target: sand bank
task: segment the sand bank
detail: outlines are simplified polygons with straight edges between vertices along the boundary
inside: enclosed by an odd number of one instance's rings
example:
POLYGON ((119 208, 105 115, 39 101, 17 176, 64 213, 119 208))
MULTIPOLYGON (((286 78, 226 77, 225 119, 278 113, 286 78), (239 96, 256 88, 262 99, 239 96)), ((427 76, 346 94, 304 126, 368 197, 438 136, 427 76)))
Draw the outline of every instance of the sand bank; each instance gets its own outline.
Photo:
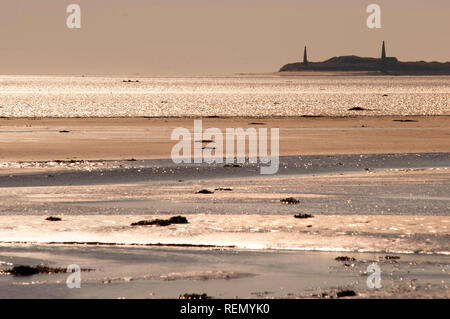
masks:
MULTIPOLYGON (((7 161, 91 160, 156 159, 170 158, 171 149, 176 142, 170 140, 171 132, 178 127, 184 127, 192 130, 194 119, 178 118, 90 118, 46 119, 0 119, 0 161, 7 161)), ((384 117, 354 117, 332 118, 328 117, 278 118, 203 118, 203 128, 217 127, 225 133, 225 128, 259 128, 263 127, 280 129, 280 155, 337 154, 419 153, 450 152, 450 116, 427 117, 423 116, 406 117, 396 116, 384 117)))

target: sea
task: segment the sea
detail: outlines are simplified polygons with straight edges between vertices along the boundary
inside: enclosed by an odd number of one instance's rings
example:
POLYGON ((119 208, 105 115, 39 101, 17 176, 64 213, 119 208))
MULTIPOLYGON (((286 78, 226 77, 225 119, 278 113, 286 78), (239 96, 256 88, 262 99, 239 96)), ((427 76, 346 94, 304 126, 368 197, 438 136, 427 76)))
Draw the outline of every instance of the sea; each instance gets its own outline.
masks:
POLYGON ((0 117, 172 117, 221 116, 225 117, 248 116, 337 116, 362 115, 450 115, 450 76, 300 76, 278 75, 244 75, 223 77, 171 77, 133 78, 121 76, 110 77, 58 76, 0 76, 0 117))

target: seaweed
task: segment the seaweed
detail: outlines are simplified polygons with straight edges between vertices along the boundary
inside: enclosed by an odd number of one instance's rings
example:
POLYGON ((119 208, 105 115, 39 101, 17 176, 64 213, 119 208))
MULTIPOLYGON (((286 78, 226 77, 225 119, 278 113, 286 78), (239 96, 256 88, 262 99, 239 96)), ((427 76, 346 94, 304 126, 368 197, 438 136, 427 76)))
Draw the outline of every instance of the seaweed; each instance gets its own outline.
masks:
POLYGON ((281 199, 280 202, 284 204, 298 204, 299 202, 300 201, 292 197, 288 197, 290 198, 281 199))

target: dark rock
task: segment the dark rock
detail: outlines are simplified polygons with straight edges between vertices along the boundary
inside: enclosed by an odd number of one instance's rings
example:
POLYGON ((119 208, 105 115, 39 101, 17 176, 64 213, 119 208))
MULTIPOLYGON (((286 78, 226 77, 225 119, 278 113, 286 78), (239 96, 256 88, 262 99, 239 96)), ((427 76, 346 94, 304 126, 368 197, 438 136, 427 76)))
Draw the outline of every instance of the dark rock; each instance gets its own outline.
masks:
POLYGON ((362 111, 367 109, 360 107, 353 107, 348 109, 350 111, 362 111))
POLYGON ((147 224, 152 225, 163 226, 167 226, 171 224, 171 222, 167 220, 157 219, 151 221, 147 224))
POLYGON ((284 204, 298 204, 299 202, 300 201, 292 197, 288 197, 290 198, 281 199, 280 202, 284 204))
POLYGON ((168 221, 173 224, 187 224, 188 222, 187 218, 182 216, 176 216, 169 218, 169 220, 168 221))
POLYGON ((65 273, 67 269, 61 268, 54 268, 41 265, 35 266, 37 267, 22 265, 18 266, 15 266, 11 269, 6 271, 6 273, 9 273, 15 276, 29 276, 37 274, 42 274, 42 273, 46 274, 65 273))
POLYGON ((342 291, 338 291, 336 294, 338 298, 346 297, 350 297, 355 296, 357 295, 355 291, 351 290, 340 290, 342 291))
POLYGON ((264 125, 267 123, 257 122, 253 122, 249 123, 249 125, 264 125))
POLYGON ((47 217, 46 220, 49 221, 61 221, 62 219, 58 217, 50 216, 51 217, 47 217))
POLYGON ((385 258, 387 260, 397 260, 401 258, 398 256, 386 255, 385 258))
MULTIPOLYGON (((68 272, 66 268, 58 267, 50 267, 42 265, 32 266, 23 265, 19 265, 5 271, 5 273, 7 273, 16 276, 30 276, 38 274, 51 274, 64 273, 68 272)), ((79 269, 84 272, 94 271, 94 269, 84 268, 79 269)))
POLYGON ((193 294, 185 293, 184 295, 180 295, 179 298, 180 299, 210 299, 211 297, 206 294, 207 293, 199 294, 193 294))
POLYGON ((55 163, 62 164, 67 164, 71 163, 69 164, 75 163, 82 162, 84 161, 68 160, 54 160, 55 163))
POLYGON ((230 188, 226 188, 218 187, 220 188, 216 188, 215 191, 232 191, 232 189, 230 188))
POLYGON ((131 224, 131 226, 143 226, 152 225, 163 226, 167 226, 171 224, 169 221, 170 220, 155 219, 153 220, 144 220, 137 222, 131 224))
POLYGON ((337 261, 346 261, 344 262, 351 261, 356 261, 356 259, 352 257, 344 256, 339 256, 334 259, 337 261))
POLYGON ((222 167, 227 168, 234 168, 241 167, 241 165, 237 164, 226 164, 222 167))
POLYGON ((418 122, 417 120, 405 119, 399 119, 395 120, 392 121, 396 122, 418 122))
POLYGON ((321 118, 325 116, 323 115, 309 115, 305 114, 307 115, 301 115, 298 117, 303 118, 321 118))
POLYGON ((313 297, 317 297, 326 299, 330 299, 346 297, 352 297, 357 296, 356 292, 352 290, 337 290, 339 291, 332 290, 334 291, 324 292, 319 295, 312 295, 313 297))
POLYGON ((312 218, 313 216, 309 214, 305 214, 307 213, 303 214, 298 214, 293 216, 296 218, 303 219, 312 218))
POLYGON ((197 143, 211 143, 215 141, 212 140, 205 139, 201 140, 195 141, 197 143))
POLYGON ((195 192, 198 194, 212 194, 215 193, 211 191, 206 189, 202 189, 202 190, 195 192))
POLYGON ((164 219, 144 220, 137 222, 131 224, 131 226, 146 226, 151 225, 164 226, 168 226, 172 224, 187 224, 188 222, 187 218, 186 218, 182 216, 175 216, 166 220, 164 219))
POLYGON ((70 131, 68 130, 60 130, 59 133, 70 133, 70 131))
POLYGON ((15 266, 11 269, 6 271, 6 272, 11 274, 15 276, 29 276, 34 275, 39 273, 38 269, 35 268, 37 267, 23 266, 15 266))

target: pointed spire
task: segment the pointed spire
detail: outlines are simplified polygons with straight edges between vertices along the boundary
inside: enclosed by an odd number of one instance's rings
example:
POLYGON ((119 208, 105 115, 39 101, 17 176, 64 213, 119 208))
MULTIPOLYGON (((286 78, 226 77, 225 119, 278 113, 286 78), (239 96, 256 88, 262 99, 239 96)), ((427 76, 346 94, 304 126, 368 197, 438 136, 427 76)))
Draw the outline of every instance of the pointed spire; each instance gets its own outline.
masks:
POLYGON ((381 59, 384 60, 386 59, 386 54, 385 45, 385 41, 383 41, 382 48, 382 50, 381 59))
POLYGON ((308 63, 307 54, 307 48, 305 45, 304 50, 304 52, 303 63, 306 64, 308 63))

